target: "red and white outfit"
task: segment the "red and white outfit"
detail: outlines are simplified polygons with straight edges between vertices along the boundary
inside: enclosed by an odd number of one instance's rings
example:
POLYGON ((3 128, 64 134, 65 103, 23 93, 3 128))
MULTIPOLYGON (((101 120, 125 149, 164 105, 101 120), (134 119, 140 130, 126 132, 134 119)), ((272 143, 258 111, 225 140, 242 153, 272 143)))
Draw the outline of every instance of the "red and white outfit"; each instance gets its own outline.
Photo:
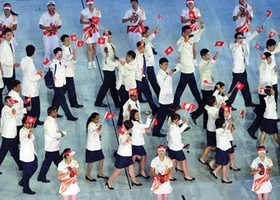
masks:
POLYGON ((254 181, 252 187, 252 191, 256 193, 257 194, 268 193, 272 190, 272 186, 270 181, 270 177, 267 173, 266 171, 268 167, 272 167, 273 165, 272 159, 269 157, 265 156, 264 161, 260 161, 262 160, 258 157, 252 161, 251 168, 254 168, 252 169, 257 170, 259 167, 259 163, 261 163, 264 167, 264 173, 265 174, 261 175, 258 173, 254 174, 254 181))
MULTIPOLYGON (((171 160, 169 157, 165 156, 164 160, 162 162, 159 158, 159 155, 152 160, 150 167, 154 168, 156 174, 160 174, 165 175, 170 170, 168 169, 173 167, 173 165, 171 160)), ((172 191, 173 190, 170 184, 169 178, 165 183, 161 183, 159 179, 155 177, 152 179, 153 183, 151 189, 155 194, 170 194, 172 191)))
MULTIPOLYGON (((97 43, 97 40, 99 36, 100 38, 99 32, 98 25, 96 25, 93 27, 92 28, 90 24, 84 24, 83 31, 83 40, 87 43, 97 43)), ((88 7, 84 9, 83 9, 81 13, 84 17, 83 21, 84 20, 86 22, 91 22, 89 21, 93 18, 91 17, 98 17, 100 20, 101 16, 101 13, 99 9, 94 7, 93 12, 90 12, 89 8, 88 7)))
MULTIPOLYGON (((189 9, 190 8, 186 7, 182 10, 181 15, 182 18, 183 16, 186 20, 191 19, 192 19, 194 20, 183 24, 183 26, 187 25, 190 26, 191 30, 192 30, 191 34, 195 34, 198 33, 199 29, 198 24, 198 22, 196 22, 196 18, 199 17, 201 17, 200 10, 198 8, 194 7, 193 10, 189 10, 189 9)), ((195 43, 199 41, 200 39, 200 37, 198 38, 194 41, 193 42, 195 43)))
MULTIPOLYGON (((249 37, 251 33, 251 29, 250 22, 249 17, 248 19, 246 12, 247 14, 248 12, 253 19, 253 9, 251 5, 247 4, 247 7, 245 8, 241 5, 240 4, 236 6, 235 7, 233 11, 233 17, 238 15, 236 14, 238 14, 240 10, 242 11, 242 15, 235 21, 236 25, 236 32, 242 32, 247 39, 249 37)), ((246 45, 246 61, 249 62, 250 50, 250 45, 248 42, 246 45)))
MULTIPOLYGON (((59 192, 62 195, 76 195, 80 190, 79 185, 78 187, 77 179, 76 175, 72 177, 69 176, 71 175, 67 175, 67 176, 62 178, 60 181, 61 182, 59 192)), ((77 161, 75 160, 70 160, 72 161, 68 164, 67 165, 63 159, 58 165, 58 171, 60 171, 63 173, 67 173, 68 171, 68 167, 74 168, 78 168, 79 166, 77 161)))
MULTIPOLYGON (((2 27, 2 32, 3 34, 3 30, 4 32, 5 28, 8 28, 13 29, 11 28, 15 25, 17 25, 17 18, 14 14, 13 16, 11 13, 9 17, 4 16, 6 15, 4 13, 0 18, 0 23, 2 27)), ((15 38, 14 33, 13 35, 12 42, 15 47, 17 44, 17 42, 15 38)), ((3 36, 1 33, 1 39, 3 36)))
POLYGON ((144 9, 138 6, 138 7, 137 11, 134 11, 134 9, 132 7, 126 11, 125 15, 124 15, 123 19, 127 19, 131 17, 133 14, 133 18, 132 22, 130 21, 128 21, 128 25, 127 30, 129 38, 129 49, 132 50, 136 50, 137 48, 136 43, 140 40, 142 32, 144 32, 144 26, 138 24, 140 20, 146 20, 146 17, 144 9))
MULTIPOLYGON (((44 55, 44 59, 48 58, 50 61, 50 51, 54 51, 52 50, 59 46, 58 43, 58 35, 57 37, 58 31, 56 31, 58 30, 54 31, 46 30, 46 29, 43 31, 43 35, 44 51, 45 51, 44 55)), ((63 25, 62 24, 62 19, 60 14, 56 12, 55 13, 52 17, 49 13, 50 12, 46 12, 42 14, 39 21, 39 24, 44 26, 46 27, 57 26, 55 27, 63 25)))

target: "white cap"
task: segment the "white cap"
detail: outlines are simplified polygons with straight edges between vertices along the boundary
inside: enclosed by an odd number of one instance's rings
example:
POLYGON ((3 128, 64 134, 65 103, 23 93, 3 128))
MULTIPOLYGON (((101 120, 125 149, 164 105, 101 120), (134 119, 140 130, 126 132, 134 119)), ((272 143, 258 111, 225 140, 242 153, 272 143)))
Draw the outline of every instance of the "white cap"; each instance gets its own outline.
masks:
POLYGON ((55 2, 53 1, 49 1, 47 4, 47 6, 51 5, 55 5, 55 2))

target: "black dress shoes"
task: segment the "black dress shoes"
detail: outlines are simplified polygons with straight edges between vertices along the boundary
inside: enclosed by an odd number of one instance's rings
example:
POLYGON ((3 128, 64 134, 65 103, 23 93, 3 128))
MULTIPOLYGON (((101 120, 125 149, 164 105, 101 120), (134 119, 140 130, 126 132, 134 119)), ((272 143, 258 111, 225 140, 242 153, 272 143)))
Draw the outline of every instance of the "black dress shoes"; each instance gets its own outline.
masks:
POLYGON ((23 187, 23 185, 22 181, 19 181, 18 184, 19 186, 23 187))
POLYGON ((96 104, 98 103, 93 104, 96 106, 94 107, 107 107, 107 105, 102 103, 96 104))
POLYGON ((166 135, 159 133, 158 134, 154 133, 153 132, 152 136, 157 137, 166 137, 166 135))
POLYGON ((47 179, 39 179, 39 178, 36 180, 44 183, 49 183, 51 181, 47 179))
POLYGON ((251 103, 244 105, 247 107, 257 107, 259 105, 257 104, 256 104, 252 102, 251 103))
POLYGON ((85 175, 85 179, 91 182, 96 182, 96 179, 92 178, 94 179, 91 179, 86 176, 85 175))
POLYGON ((72 121, 77 121, 79 119, 77 117, 73 117, 71 118, 67 118, 67 120, 72 121))
POLYGON ((106 181, 105 186, 107 186, 109 190, 114 190, 114 188, 109 186, 108 181, 106 181))
POLYGON ((37 120, 36 124, 39 125, 44 125, 44 122, 39 120, 37 120))
POLYGON ((221 182, 223 183, 230 184, 233 182, 231 181, 224 181, 223 178, 221 182))
POLYGON ((31 195, 35 195, 37 193, 31 190, 23 190, 23 193, 31 195))
POLYGON ((77 104, 76 105, 72 105, 71 107, 76 108, 82 108, 83 106, 84 105, 77 104))
POLYGON ((230 167, 230 170, 236 171, 240 171, 242 169, 240 168, 234 168, 230 167))
POLYGON ((97 175, 97 178, 101 178, 106 180, 110 178, 107 176, 103 176, 97 175))
POLYGON ((59 114, 57 114, 57 118, 62 118, 63 116, 59 114))
POLYGON ((196 179, 194 178, 189 179, 185 177, 184 177, 184 180, 187 181, 194 181, 196 179))
POLYGON ((253 132, 249 131, 249 129, 247 129, 247 131, 249 134, 251 138, 256 140, 257 138, 253 132))
POLYGON ((138 186, 142 186, 142 183, 136 183, 132 182, 132 186, 135 186, 133 185, 138 186))

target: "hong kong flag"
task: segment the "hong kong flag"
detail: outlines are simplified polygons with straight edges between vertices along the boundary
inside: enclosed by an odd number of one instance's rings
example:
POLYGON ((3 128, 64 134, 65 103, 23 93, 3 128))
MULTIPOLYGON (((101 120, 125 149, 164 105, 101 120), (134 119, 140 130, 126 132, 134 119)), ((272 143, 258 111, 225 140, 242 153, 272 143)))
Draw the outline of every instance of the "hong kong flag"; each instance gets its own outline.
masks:
POLYGON ((97 43, 100 44, 105 44, 105 38, 101 37, 98 37, 97 43))
POLYGON ((267 18, 269 18, 272 14, 273 13, 269 10, 266 11, 267 18))
POLYGON ((81 47, 84 45, 84 41, 82 40, 78 40, 76 44, 76 46, 81 47))
POLYGON ((188 111, 193 111, 195 108, 195 104, 190 104, 187 108, 188 111))
POLYGON ((105 117, 107 119, 114 118, 115 114, 114 114, 110 112, 106 112, 105 117))
POLYGON ((195 19, 195 12, 191 10, 189 12, 189 18, 194 19, 195 19))
POLYGON ((29 96, 29 97, 25 99, 25 104, 28 104, 30 102, 31 98, 31 96, 29 96))
POLYGON ((243 108, 240 112, 240 116, 241 116, 243 120, 245 113, 244 109, 243 108))
POLYGON ((265 88, 263 87, 262 86, 259 90, 260 93, 264 92, 265 88))
POLYGON ((231 107, 230 106, 222 105, 222 107, 226 112, 230 114, 231 112, 231 107))
POLYGON ((257 41, 254 47, 257 49, 260 49, 260 47, 257 41))
POLYGON ((99 24, 99 18, 95 16, 93 16, 91 22, 92 24, 97 25, 99 24))
POLYGON ((171 45, 166 49, 164 50, 166 51, 164 51, 167 56, 171 54, 174 50, 174 49, 171 45))
POLYGON ((162 17, 159 13, 157 18, 159 19, 157 20, 162 20, 162 17))
POLYGON ((135 88, 130 88, 129 90, 129 94, 130 96, 134 96, 138 94, 137 89, 135 88))
POLYGON ((44 62, 43 60, 43 64, 44 66, 48 64, 50 61, 47 57, 44 62))
POLYGON ((268 38, 271 38, 275 36, 277 32, 273 29, 271 29, 270 34, 269 32, 268 38))
POLYGON ((155 117, 152 122, 153 125, 156 126, 157 126, 158 121, 157 120, 155 117))
POLYGON ((18 101, 16 100, 11 99, 7 99, 8 102, 12 105, 18 103, 18 101))
POLYGON ((224 42, 222 41, 216 41, 215 46, 220 46, 221 48, 224 44, 224 42))
POLYGON ((36 121, 36 117, 28 116, 26 118, 26 123, 29 123, 34 124, 36 121))
POLYGON ((181 106, 182 109, 189 111, 193 111, 195 107, 195 104, 188 104, 185 102, 183 102, 181 106))
POLYGON ((119 129, 118 132, 119 134, 123 135, 124 134, 126 130, 123 124, 119 129))
POLYGON ((72 34, 71 36, 70 34, 70 38, 72 42, 76 42, 77 41, 77 37, 76 34, 72 34))
POLYGON ((242 90, 244 86, 244 84, 240 82, 238 82, 235 87, 239 90, 242 90))

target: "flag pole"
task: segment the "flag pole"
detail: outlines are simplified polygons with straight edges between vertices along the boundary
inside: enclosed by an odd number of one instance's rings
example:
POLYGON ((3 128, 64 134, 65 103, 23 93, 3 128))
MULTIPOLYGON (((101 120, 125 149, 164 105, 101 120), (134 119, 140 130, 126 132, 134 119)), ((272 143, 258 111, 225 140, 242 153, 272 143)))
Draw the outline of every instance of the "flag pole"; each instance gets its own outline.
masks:
POLYGON ((106 112, 103 119, 102 118, 101 125, 102 125, 107 113, 108 112, 106 112))
POLYGON ((235 89, 238 83, 236 83, 236 84, 233 89, 232 89, 230 93, 232 93, 235 89))

